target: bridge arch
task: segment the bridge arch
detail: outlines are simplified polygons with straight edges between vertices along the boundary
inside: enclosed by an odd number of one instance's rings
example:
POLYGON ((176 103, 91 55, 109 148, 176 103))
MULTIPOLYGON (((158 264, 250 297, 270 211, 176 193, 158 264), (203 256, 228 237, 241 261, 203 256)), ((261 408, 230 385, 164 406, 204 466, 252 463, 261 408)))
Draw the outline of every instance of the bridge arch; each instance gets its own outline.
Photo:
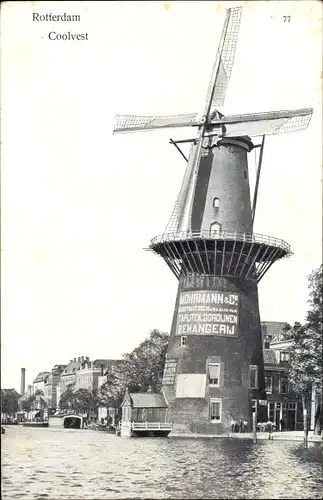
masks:
POLYGON ((83 417, 79 415, 68 415, 63 418, 63 426, 64 428, 81 429, 83 428, 83 417))

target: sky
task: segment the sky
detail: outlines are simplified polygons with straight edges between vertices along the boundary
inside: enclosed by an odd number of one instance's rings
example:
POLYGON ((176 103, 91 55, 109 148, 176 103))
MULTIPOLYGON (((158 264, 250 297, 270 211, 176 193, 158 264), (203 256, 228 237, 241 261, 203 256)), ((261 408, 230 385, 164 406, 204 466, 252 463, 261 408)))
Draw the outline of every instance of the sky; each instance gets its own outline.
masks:
MULTIPOLYGON (((20 367, 26 367, 26 382, 31 383, 38 373, 82 355, 92 358, 118 358, 138 345, 154 327, 169 332, 178 283, 161 258, 145 250, 153 237, 164 232, 179 190, 186 163, 168 140, 191 137, 192 130, 180 130, 112 135, 114 114, 156 115, 197 112, 202 110, 226 8, 243 5, 242 20, 233 71, 222 113, 238 113, 314 107, 314 113, 307 131, 270 137, 266 140, 254 232, 285 239, 291 245, 294 255, 273 265, 259 285, 260 319, 270 321, 303 322, 307 308, 307 275, 321 264, 322 246, 321 219, 322 113, 322 7, 320 2, 257 2, 194 2, 18 2, 3 3, 1 21, 2 43, 1 99, 2 103, 2 235, 1 283, 2 287, 1 386, 20 388, 20 367), (81 15, 80 23, 33 21, 33 14, 65 13, 81 15), (47 37, 50 31, 61 33, 88 33, 88 40, 52 41, 47 37)), ((252 179, 255 172, 255 159, 251 152, 249 168, 252 179)))

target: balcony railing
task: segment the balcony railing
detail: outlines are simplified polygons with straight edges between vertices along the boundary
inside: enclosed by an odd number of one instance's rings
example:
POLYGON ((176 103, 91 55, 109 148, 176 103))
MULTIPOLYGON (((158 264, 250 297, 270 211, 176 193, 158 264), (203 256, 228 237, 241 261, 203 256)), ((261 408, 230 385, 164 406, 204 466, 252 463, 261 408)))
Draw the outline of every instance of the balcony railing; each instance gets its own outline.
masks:
POLYGON ((167 242, 184 241, 197 239, 212 240, 230 240, 251 243, 258 243, 280 248, 286 251, 287 254, 291 254, 290 244, 281 239, 265 235, 252 233, 241 233, 234 231, 207 231, 202 231, 172 232, 157 236, 152 239, 150 247, 167 242))

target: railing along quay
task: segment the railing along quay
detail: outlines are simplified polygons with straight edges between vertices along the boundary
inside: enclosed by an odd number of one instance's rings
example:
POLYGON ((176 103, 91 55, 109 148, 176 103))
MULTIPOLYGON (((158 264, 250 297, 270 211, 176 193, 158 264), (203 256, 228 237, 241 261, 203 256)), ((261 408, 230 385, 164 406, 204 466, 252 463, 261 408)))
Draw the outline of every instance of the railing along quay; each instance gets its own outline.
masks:
POLYGON ((135 431, 140 430, 170 430, 172 429, 172 425, 171 423, 153 422, 132 422, 131 425, 131 429, 135 431))

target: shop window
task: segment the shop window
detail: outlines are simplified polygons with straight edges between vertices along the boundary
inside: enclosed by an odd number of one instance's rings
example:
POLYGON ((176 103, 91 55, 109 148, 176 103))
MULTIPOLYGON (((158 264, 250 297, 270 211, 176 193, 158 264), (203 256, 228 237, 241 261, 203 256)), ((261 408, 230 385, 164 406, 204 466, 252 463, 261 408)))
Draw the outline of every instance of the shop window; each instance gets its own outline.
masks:
POLYGON ((220 381, 220 363, 209 363, 208 368, 208 378, 209 386, 219 387, 220 381))
POLYGON ((250 365, 249 374, 249 388, 252 389, 257 389, 258 387, 258 366, 254 365, 250 365))
POLYGON ((213 399, 210 399, 210 419, 212 422, 219 423, 221 422, 222 412, 222 399, 215 398, 211 398, 213 399))

